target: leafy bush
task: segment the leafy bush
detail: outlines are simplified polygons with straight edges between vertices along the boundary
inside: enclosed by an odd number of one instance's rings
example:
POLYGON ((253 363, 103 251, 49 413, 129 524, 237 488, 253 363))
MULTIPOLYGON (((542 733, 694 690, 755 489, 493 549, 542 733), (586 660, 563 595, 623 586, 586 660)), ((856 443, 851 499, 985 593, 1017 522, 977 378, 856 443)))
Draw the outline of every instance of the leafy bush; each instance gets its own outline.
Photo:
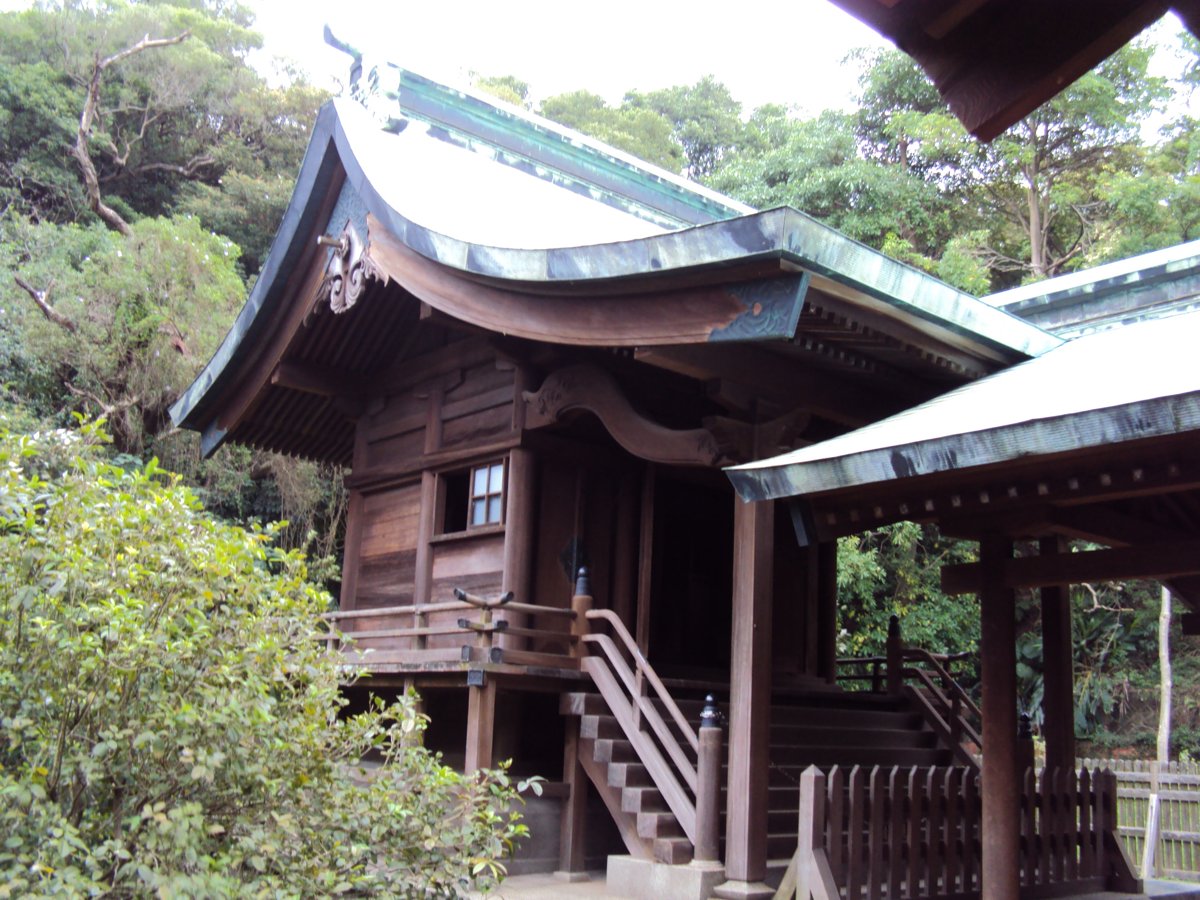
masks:
POLYGON ((303 558, 271 548, 272 529, 248 531, 221 523, 203 512, 193 494, 152 464, 128 471, 101 458, 98 427, 25 436, 12 433, 0 417, 0 895, 194 896, 359 894, 445 896, 493 884, 504 871, 498 861, 525 830, 511 809, 516 792, 503 771, 463 777, 420 746, 423 723, 408 698, 352 716, 343 715, 337 659, 313 639, 328 597, 307 582, 303 558))

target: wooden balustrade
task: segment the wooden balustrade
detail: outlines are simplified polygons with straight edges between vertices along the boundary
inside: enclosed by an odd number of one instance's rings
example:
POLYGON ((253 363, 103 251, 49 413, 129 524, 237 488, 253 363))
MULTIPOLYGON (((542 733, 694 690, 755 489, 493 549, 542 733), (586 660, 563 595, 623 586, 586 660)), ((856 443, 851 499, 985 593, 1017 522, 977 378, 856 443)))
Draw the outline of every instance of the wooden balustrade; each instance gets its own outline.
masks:
POLYGON ((390 606, 330 613, 323 617, 332 630, 316 637, 330 649, 345 653, 348 664, 369 667, 396 663, 415 664, 457 660, 484 663, 504 663, 577 669, 580 636, 575 624, 576 611, 517 602, 508 595, 488 600, 456 590, 456 601, 390 606), (501 612, 516 613, 534 625, 514 625, 497 614, 501 612), (504 646, 496 639, 502 635, 509 639, 520 639, 525 646, 504 646), (461 638, 453 642, 439 641, 444 646, 430 646, 430 639, 461 638), (565 622, 567 627, 546 627, 553 622, 565 622), (468 618, 455 613, 473 613, 468 618))
MULTIPOLYGON (((865 898, 939 898, 977 896, 981 889, 982 809, 978 773, 974 768, 954 767, 831 770, 827 775, 811 766, 801 778, 798 846, 774 900, 861 900, 865 898)), ((1020 875, 1023 896, 1033 897, 1106 890, 1135 890, 1137 882, 1116 834, 1117 781, 1111 771, 1026 772, 1021 796, 1013 799, 1021 808, 1020 875)))
POLYGON ((594 652, 582 656, 581 668, 588 673, 693 847, 695 860, 702 862, 718 861, 722 746, 720 716, 711 695, 707 698, 699 734, 691 725, 618 616, 610 610, 593 609, 586 571, 581 569, 573 606, 589 623, 604 624, 611 635, 580 627, 581 646, 594 652))
POLYGON ((967 653, 947 655, 934 654, 922 648, 904 646, 902 641, 898 617, 893 616, 889 624, 886 656, 838 659, 839 681, 849 683, 869 682, 871 691, 907 695, 947 746, 953 749, 960 763, 969 767, 977 766, 973 754, 982 746, 982 715, 978 706, 951 674, 948 667, 953 662, 967 658, 967 653))

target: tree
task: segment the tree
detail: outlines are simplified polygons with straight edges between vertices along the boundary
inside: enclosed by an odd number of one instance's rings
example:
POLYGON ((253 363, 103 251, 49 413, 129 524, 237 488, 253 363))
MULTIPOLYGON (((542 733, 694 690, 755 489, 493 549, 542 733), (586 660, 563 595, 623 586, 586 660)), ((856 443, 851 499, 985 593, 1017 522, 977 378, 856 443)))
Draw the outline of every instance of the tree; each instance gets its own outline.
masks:
POLYGON ((339 655, 325 652, 317 639, 328 597, 308 583, 302 556, 272 549, 272 530, 244 531, 204 514, 192 493, 152 464, 127 470, 105 461, 97 452, 98 426, 26 437, 6 430, 0 428, 0 834, 0 894, 145 896, 322 895, 346 892, 447 897, 472 887, 488 888, 503 872, 500 859, 524 831, 510 807, 516 792, 502 771, 459 776, 419 745, 423 721, 408 698, 347 716, 340 691, 339 655), (359 767, 367 755, 379 764, 369 772, 359 767))
POLYGON ((623 108, 651 110, 664 118, 671 124, 673 139, 682 147, 685 161, 684 175, 702 182, 715 171, 722 159, 737 149, 742 140, 741 105, 732 96, 726 86, 708 74, 693 85, 681 85, 649 92, 631 91, 624 97, 623 108))
POLYGON ((683 149, 673 140, 671 122, 653 110, 626 106, 610 107, 600 95, 580 90, 545 98, 538 111, 542 116, 616 147, 640 159, 673 172, 679 172, 683 162, 683 149))
POLYGON ((483 76, 475 73, 472 78, 472 83, 474 87, 513 105, 528 109, 530 87, 528 83, 512 75, 496 76, 483 76))

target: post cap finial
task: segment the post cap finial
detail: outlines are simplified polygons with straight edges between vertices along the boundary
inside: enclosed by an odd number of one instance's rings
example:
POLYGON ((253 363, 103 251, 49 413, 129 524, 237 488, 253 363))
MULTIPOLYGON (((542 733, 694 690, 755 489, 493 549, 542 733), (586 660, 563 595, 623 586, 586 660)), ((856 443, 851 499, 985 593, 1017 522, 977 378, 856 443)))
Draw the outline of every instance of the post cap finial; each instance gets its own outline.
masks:
POLYGON ((708 694, 705 698, 705 702, 700 714, 700 728, 711 728, 720 727, 721 713, 712 694, 708 694))
POLYGON ((900 621, 898 615, 892 615, 889 620, 888 629, 888 635, 891 637, 899 636, 900 630, 900 621))
POLYGON ((575 596, 591 596, 591 592, 589 572, 587 567, 579 567, 575 587, 575 596))
POLYGON ((1032 738, 1032 721, 1029 712, 1022 712, 1019 717, 1018 732, 1018 738, 1022 740, 1027 740, 1032 738))

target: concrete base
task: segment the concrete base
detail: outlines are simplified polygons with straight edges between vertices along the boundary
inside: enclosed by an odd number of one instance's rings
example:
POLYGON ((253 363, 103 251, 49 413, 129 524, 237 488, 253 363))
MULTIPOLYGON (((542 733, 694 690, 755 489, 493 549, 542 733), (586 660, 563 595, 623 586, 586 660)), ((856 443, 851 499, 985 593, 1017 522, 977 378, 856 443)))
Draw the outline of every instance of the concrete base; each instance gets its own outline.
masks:
POLYGON ((751 882, 730 880, 720 884, 713 889, 713 896, 722 900, 769 900, 775 896, 775 889, 762 882, 751 882))
POLYGON ((717 885, 725 881, 724 867, 717 863, 693 863, 686 865, 669 865, 627 856, 609 856, 607 867, 606 888, 608 893, 636 900, 710 900, 717 885))
POLYGON ((567 883, 577 883, 586 882, 592 880, 590 873, 586 871, 574 871, 556 870, 553 874, 555 878, 559 881, 567 883))

